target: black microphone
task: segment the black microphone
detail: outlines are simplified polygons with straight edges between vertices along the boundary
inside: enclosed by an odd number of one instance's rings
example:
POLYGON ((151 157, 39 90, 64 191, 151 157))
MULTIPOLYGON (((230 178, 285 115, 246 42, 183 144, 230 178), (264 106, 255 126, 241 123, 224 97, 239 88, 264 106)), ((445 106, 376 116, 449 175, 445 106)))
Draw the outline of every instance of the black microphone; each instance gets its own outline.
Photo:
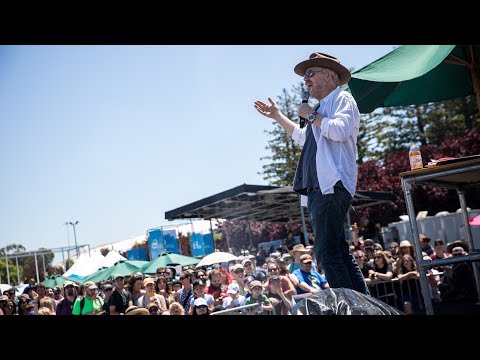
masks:
MULTIPOLYGON (((302 95, 302 103, 308 103, 309 97, 310 95, 308 91, 304 91, 302 95)), ((300 123, 300 128, 306 127, 305 126, 307 122, 307 119, 304 118, 300 116, 300 120, 299 125, 300 123)))

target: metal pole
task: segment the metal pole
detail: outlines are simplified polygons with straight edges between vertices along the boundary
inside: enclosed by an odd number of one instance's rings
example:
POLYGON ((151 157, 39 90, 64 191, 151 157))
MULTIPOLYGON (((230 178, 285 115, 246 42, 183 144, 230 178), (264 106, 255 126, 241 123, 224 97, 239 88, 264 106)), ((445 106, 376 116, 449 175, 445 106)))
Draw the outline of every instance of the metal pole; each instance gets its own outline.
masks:
MULTIPOLYGON (((465 227, 467 242, 469 246, 470 252, 474 249, 474 245, 473 238, 470 225, 465 196, 463 189, 457 189, 458 196, 462 211, 462 215, 465 227)), ((479 270, 477 265, 474 261, 472 264, 474 275, 476 286, 478 299, 477 305, 480 305, 480 277, 479 270)))
POLYGON ((40 283, 39 276, 38 263, 37 256, 36 252, 34 252, 35 262, 36 273, 37 283, 40 283))
POLYGON ((415 211, 411 191, 411 184, 407 182, 402 177, 401 181, 402 187, 404 194, 412 235, 416 255, 417 271, 419 271, 420 277, 420 283, 421 291, 424 301, 427 316, 428 315, 434 315, 434 313, 430 291, 429 286, 427 281, 426 270, 422 266, 424 261, 422 258, 422 251, 420 246, 420 242, 418 229, 415 215, 415 211))
POLYGON ((45 256, 46 255, 42 254, 43 267, 44 275, 44 281, 47 278, 46 273, 46 267, 45 260, 45 256))
POLYGON ((68 246, 67 255, 67 262, 65 262, 66 266, 65 265, 66 272, 69 269, 70 265, 70 250, 69 235, 68 222, 65 222, 64 225, 66 225, 67 241, 68 246))
MULTIPOLYGON (((308 236, 307 231, 305 218, 303 206, 301 204, 301 200, 300 201, 300 209, 302 225, 304 238, 304 245, 308 245, 308 236)), ((299 195, 299 199, 302 199, 300 197, 299 195)))
POLYGON ((18 257, 14 258, 16 259, 16 263, 17 279, 17 285, 20 285, 19 267, 18 262, 18 257))
POLYGON ((7 282, 10 286, 10 278, 8 262, 7 251, 6 246, 5 249, 5 260, 7 276, 7 282))
POLYGON ((214 253, 216 249, 216 245, 215 244, 213 230, 212 220, 211 218, 209 219, 210 223, 210 231, 212 238, 213 247, 214 253))
POLYGON ((78 261, 79 255, 78 247, 77 243, 76 230, 76 225, 80 222, 78 221, 74 222, 76 223, 71 222, 69 223, 73 226, 74 236, 76 251, 77 259, 78 261))
POLYGON ((230 252, 231 251, 230 246, 229 240, 229 236, 227 227, 225 227, 225 232, 227 243, 227 252, 230 252))
POLYGON ((175 234, 177 235, 178 247, 178 252, 179 252, 181 256, 182 254, 182 244, 180 237, 180 231, 178 231, 178 225, 175 225, 175 234))

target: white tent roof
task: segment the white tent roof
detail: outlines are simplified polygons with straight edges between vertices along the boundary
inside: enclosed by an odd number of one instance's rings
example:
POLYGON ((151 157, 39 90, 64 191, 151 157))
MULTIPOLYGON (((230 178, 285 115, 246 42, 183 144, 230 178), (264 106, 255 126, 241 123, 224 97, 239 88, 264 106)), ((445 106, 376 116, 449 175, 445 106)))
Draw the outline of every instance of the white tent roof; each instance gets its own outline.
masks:
POLYGON ((103 262, 101 266, 105 267, 109 267, 115 264, 117 261, 122 260, 127 260, 126 258, 122 256, 115 250, 111 250, 104 258, 103 262))
POLYGON ((90 254, 87 252, 80 254, 79 258, 75 262, 72 267, 68 268, 70 269, 64 273, 63 276, 70 276, 75 275, 79 277, 84 277, 89 275, 93 273, 99 269, 102 265, 105 259, 105 258, 100 252, 95 250, 91 250, 90 254))

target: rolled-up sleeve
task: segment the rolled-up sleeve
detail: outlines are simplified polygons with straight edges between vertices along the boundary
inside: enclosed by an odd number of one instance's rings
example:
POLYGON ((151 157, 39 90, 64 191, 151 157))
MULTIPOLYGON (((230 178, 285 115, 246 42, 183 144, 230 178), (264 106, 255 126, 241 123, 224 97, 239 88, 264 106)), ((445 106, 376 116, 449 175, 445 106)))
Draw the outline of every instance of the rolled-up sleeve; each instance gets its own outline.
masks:
POLYGON ((304 128, 300 128, 298 125, 294 127, 292 134, 292 138, 298 145, 303 146, 305 142, 306 136, 306 125, 304 128))

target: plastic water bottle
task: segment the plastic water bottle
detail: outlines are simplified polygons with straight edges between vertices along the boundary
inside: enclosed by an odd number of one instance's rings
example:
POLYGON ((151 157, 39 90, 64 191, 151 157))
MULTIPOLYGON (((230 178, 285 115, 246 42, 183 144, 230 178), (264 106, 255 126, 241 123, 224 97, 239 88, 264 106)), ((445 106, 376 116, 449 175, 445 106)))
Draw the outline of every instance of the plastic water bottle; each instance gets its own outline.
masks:
POLYGON ((409 155, 411 170, 414 170, 423 169, 423 165, 422 158, 419 146, 416 144, 412 144, 410 148, 409 155))

